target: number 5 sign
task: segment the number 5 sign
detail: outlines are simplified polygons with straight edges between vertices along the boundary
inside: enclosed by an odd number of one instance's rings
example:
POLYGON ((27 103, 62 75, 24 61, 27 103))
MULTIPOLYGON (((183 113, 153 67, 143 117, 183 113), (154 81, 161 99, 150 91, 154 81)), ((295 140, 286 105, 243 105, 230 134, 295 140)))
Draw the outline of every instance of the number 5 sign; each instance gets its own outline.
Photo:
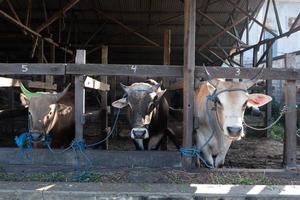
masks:
POLYGON ((21 69, 22 72, 25 73, 28 71, 28 65, 22 64, 21 69))

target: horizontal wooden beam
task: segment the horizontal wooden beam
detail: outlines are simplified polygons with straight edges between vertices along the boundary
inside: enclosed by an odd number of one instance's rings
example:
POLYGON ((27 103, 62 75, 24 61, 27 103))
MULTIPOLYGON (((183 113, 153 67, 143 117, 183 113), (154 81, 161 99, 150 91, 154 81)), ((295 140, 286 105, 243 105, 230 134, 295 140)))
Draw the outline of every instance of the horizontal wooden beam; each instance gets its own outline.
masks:
POLYGON ((10 78, 4 77, 0 77, 0 87, 19 87, 20 85, 20 80, 23 84, 24 83, 30 88, 37 88, 44 89, 55 90, 57 89, 57 85, 55 84, 50 84, 46 82, 36 81, 26 80, 22 80, 10 78))
MULTIPOLYGON (((71 64, 67 64, 66 74, 77 74, 100 75, 132 76, 147 77, 157 77, 161 76, 174 77, 183 77, 183 67, 178 65, 132 65, 110 64, 89 64, 83 65, 71 64)), ((214 66, 206 67, 213 77, 218 78, 226 78, 230 79, 234 78, 239 79, 248 79, 254 77, 258 73, 260 69, 254 68, 229 68, 214 66)), ((264 69, 260 79, 271 80, 295 80, 300 79, 300 69, 287 69, 272 68, 268 69, 264 69)), ((195 73, 195 77, 200 78, 206 78, 204 67, 200 66, 196 66, 195 73)))
POLYGON ((33 149, 28 153, 29 159, 25 159, 19 155, 20 148, 0 148, 0 160, 1 164, 6 165, 10 164, 15 165, 34 165, 39 166, 43 165, 56 166, 77 166, 76 158, 80 160, 79 164, 89 166, 90 164, 84 155, 87 155, 90 161, 94 166, 98 166, 111 168, 128 167, 180 167, 180 152, 164 151, 105 151, 85 150, 84 154, 76 155, 72 150, 64 152, 63 150, 58 149, 52 150, 55 152, 55 156, 47 149, 33 149))
POLYGON ((0 75, 65 75, 65 68, 66 64, 40 64, 14 63, 0 63, 0 75))
POLYGON ((87 88, 96 89, 96 90, 105 91, 109 91, 110 89, 110 85, 99 81, 92 78, 88 76, 87 76, 84 82, 84 86, 87 88))
MULTIPOLYGON (((152 77, 159 77, 163 76, 168 77, 183 77, 183 67, 180 65, 146 65, 112 64, 36 64, 9 63, 0 63, 0 75, 63 75, 67 74, 76 75, 97 75, 120 76, 152 77)), ((207 68, 211 75, 216 78, 241 79, 248 79, 254 77, 259 72, 260 68, 228 68, 216 66, 208 66, 207 68)), ((264 69, 260 79, 271 80, 300 80, 300 69, 291 69, 269 68, 270 69, 264 69)), ((204 67, 200 66, 196 66, 195 71, 195 78, 206 78, 204 67)))

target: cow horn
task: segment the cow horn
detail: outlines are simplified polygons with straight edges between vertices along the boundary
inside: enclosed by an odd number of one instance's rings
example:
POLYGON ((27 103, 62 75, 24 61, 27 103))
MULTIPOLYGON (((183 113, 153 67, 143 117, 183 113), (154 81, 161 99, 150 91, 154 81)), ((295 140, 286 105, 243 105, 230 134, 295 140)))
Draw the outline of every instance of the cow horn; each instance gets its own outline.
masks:
POLYGON ((64 97, 67 92, 68 91, 71 84, 70 82, 65 89, 61 92, 55 95, 57 95, 57 101, 58 101, 63 97, 64 97))
POLYGON ((162 83, 160 83, 162 82, 158 83, 152 86, 153 91, 155 92, 161 87, 162 83))
POLYGON ((205 65, 203 63, 203 67, 204 67, 207 78, 207 80, 213 87, 217 88, 218 83, 219 81, 215 79, 213 79, 211 75, 208 71, 205 65))
POLYGON ((120 85, 125 92, 128 93, 129 89, 129 86, 123 85, 125 84, 120 83, 120 85))
POLYGON ((31 99, 33 97, 41 96, 41 93, 35 92, 35 93, 28 90, 22 83, 23 82, 19 82, 20 87, 23 94, 29 99, 31 99))
POLYGON ((254 76, 249 80, 243 82, 246 86, 248 88, 252 87, 259 79, 263 73, 264 67, 261 67, 260 71, 254 76))

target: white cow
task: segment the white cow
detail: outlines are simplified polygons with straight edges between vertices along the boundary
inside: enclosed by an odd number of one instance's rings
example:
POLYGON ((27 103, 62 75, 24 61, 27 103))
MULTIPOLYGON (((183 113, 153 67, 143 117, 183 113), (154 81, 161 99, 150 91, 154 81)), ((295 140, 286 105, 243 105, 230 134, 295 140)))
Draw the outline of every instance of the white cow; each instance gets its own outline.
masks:
POLYGON ((202 156, 206 163, 212 167, 219 167, 223 166, 227 152, 232 142, 232 141, 239 140, 244 136, 243 120, 246 107, 259 107, 264 105, 271 101, 272 97, 262 94, 250 94, 246 91, 257 81, 251 80, 240 82, 232 82, 219 80, 215 79, 211 80, 210 74, 206 71, 210 81, 205 82, 196 90, 194 102, 195 103, 194 110, 194 114, 199 125, 196 129, 195 134, 195 140, 197 148, 201 151, 202 156))

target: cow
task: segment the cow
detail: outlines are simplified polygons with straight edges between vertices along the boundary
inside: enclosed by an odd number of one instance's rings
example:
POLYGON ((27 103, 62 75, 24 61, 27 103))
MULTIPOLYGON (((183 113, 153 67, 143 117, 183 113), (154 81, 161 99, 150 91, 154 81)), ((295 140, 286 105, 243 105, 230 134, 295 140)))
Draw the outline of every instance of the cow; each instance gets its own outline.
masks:
MULTIPOLYGON (((194 105, 195 124, 199 124, 195 128, 194 136, 196 148, 201 151, 201 156, 209 167, 215 168, 223 166, 227 152, 232 142, 239 140, 245 135, 244 131, 243 122, 244 114, 246 107, 253 107, 257 108, 266 104, 272 100, 270 96, 262 94, 249 94, 247 90, 249 88, 256 83, 256 78, 240 82, 234 82, 217 79, 212 79, 209 73, 205 68, 209 80, 201 84, 195 92, 194 101, 194 105)), ((200 161, 198 160, 198 165, 200 161)))
POLYGON ((126 108, 127 116, 131 128, 130 132, 130 136, 133 140, 136 148, 136 150, 141 150, 158 149, 161 142, 164 137, 168 136, 176 146, 179 149, 179 145, 172 130, 168 126, 169 105, 164 95, 166 91, 161 89, 161 84, 151 79, 146 82, 140 82, 127 86, 120 84, 125 93, 124 97, 112 103, 112 106, 119 109, 126 108), (156 138, 160 142, 153 142, 156 138), (154 143, 153 148, 150 144, 151 144, 154 143))
POLYGON ((28 107, 28 129, 31 134, 34 147, 42 147, 42 143, 51 138, 51 147, 60 148, 68 146, 74 138, 75 127, 74 114, 74 94, 68 91, 70 84, 60 93, 52 92, 38 92, 34 93, 25 88, 22 82, 20 85, 22 93, 20 95, 20 100, 23 106, 28 107))

